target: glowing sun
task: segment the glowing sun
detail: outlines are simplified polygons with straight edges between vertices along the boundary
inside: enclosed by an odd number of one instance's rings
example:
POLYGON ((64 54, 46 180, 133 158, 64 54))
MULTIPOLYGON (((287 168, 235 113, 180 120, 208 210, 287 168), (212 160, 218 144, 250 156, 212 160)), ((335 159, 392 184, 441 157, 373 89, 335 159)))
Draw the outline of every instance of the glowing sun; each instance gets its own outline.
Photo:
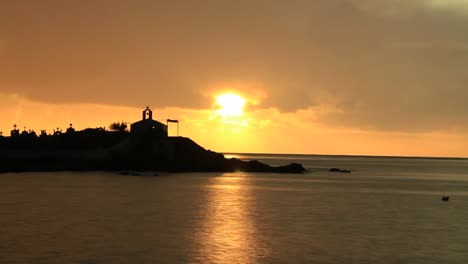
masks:
POLYGON ((243 114, 243 108, 246 102, 245 99, 238 95, 230 93, 226 93, 228 94, 222 94, 216 97, 216 104, 221 108, 216 112, 223 116, 239 116, 243 114))

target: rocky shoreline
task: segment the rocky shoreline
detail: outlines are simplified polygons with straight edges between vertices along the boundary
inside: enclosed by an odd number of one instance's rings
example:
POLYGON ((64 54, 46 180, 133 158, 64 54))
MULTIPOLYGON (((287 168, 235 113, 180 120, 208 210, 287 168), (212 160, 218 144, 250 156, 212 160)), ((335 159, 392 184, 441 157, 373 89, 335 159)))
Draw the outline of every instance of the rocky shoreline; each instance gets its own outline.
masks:
POLYGON ((77 149, 40 149, 36 148, 16 149, 0 149, 0 172, 4 173, 13 172, 76 171, 157 171, 180 172, 260 172, 283 173, 303 173, 307 171, 301 164, 293 163, 287 165, 274 167, 257 161, 243 161, 235 158, 227 159, 221 154, 203 148, 189 138, 181 137, 170 137, 158 140, 130 137, 111 148, 87 149, 83 150, 77 149))

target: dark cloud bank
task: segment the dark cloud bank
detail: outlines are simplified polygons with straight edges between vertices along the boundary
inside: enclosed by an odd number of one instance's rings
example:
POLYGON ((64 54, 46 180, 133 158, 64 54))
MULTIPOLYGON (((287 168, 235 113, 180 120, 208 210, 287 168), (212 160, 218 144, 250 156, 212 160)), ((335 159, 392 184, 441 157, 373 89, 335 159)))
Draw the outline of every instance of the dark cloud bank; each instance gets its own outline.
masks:
POLYGON ((468 33, 468 16, 457 6, 434 7, 429 1, 372 1, 319 0, 315 1, 182 1, 42 1, 9 1, 0 4, 0 93, 20 93, 31 99, 55 103, 86 102, 140 106, 149 104, 193 108, 209 108, 212 102, 199 91, 219 85, 239 82, 261 83, 268 96, 260 107, 276 107, 285 112, 323 104, 322 98, 329 98, 341 111, 320 115, 318 121, 330 124, 377 129, 408 131, 428 131, 454 129, 465 129, 468 118, 468 105, 463 101, 468 95, 468 33))

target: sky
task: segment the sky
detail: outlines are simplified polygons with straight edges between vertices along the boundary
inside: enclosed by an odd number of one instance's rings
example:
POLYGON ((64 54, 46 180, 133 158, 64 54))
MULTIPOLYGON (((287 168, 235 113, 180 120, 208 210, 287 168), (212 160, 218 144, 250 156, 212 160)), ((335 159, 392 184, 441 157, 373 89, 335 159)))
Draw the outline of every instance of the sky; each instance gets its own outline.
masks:
MULTIPOLYGON (((141 1, 116 0, 88 1, 0 1, 0 131, 7 136, 15 123, 22 129, 47 130, 50 134, 56 126, 65 129, 71 122, 76 129, 91 127, 107 127, 114 121, 136 122, 141 118, 141 111, 147 106, 152 107, 154 118, 163 121, 168 118, 180 120, 180 135, 189 137, 208 149, 223 152, 423 156, 468 157, 468 49, 468 0, 294 0, 263 1, 259 0, 141 1), (225 93, 237 94, 245 100, 241 113, 225 114, 216 98, 225 93)), ((173 124, 168 128, 171 135, 177 133, 173 124)))

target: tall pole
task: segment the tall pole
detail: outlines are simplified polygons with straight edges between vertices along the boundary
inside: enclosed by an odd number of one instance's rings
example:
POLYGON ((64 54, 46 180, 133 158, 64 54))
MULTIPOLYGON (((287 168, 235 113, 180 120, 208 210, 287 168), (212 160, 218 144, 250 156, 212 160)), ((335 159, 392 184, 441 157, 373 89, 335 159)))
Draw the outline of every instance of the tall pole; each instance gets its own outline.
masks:
POLYGON ((179 121, 174 119, 167 119, 166 122, 167 120, 166 125, 168 129, 169 127, 169 123, 177 123, 177 138, 179 135, 179 121))

